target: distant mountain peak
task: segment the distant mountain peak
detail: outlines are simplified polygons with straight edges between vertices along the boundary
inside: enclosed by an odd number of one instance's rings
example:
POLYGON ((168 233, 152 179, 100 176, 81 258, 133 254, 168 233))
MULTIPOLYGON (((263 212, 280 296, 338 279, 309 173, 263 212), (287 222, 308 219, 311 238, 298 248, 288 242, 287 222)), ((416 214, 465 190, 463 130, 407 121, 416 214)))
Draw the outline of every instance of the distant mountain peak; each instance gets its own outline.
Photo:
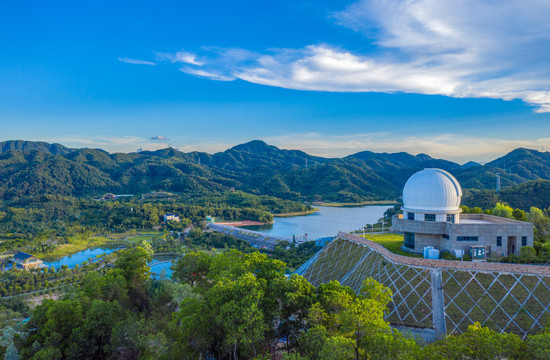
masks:
POLYGON ((425 160, 430 160, 434 159, 430 156, 424 153, 420 153, 416 155, 417 158, 425 160))
POLYGON ((270 145, 265 142, 261 140, 253 140, 251 141, 237 145, 231 148, 231 150, 235 150, 253 152, 260 152, 278 150, 280 149, 272 145, 270 145))
POLYGON ((475 167, 478 166, 482 166, 481 164, 473 161, 469 161, 465 163, 461 166, 466 169, 467 168, 475 167))

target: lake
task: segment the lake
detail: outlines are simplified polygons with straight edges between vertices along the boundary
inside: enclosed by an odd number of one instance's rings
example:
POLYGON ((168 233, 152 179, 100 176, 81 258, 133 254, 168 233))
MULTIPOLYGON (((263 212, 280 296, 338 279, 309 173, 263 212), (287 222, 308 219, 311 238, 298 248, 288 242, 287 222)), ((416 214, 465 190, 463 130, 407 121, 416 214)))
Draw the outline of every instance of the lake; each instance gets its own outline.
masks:
MULTIPOLYGON (((163 270, 165 271, 165 274, 167 278, 171 278, 172 274, 172 270, 170 268, 172 264, 171 262, 162 262, 164 263, 157 264, 150 266, 151 270, 151 272, 157 275, 160 275, 163 270)), ((159 276, 154 276, 157 278, 159 276)))
MULTIPOLYGON (((70 268, 74 268, 78 263, 79 265, 90 258, 94 258, 99 255, 112 253, 122 247, 118 246, 106 246, 86 249, 71 255, 64 256, 56 259, 44 259, 44 266, 59 268, 63 265, 66 265, 70 268)), ((151 266, 151 272, 158 274, 160 274, 162 270, 165 270, 166 276, 171 278, 172 272, 170 268, 171 264, 170 262, 164 262, 162 263, 151 266)))
POLYGON ((350 231, 360 229, 365 225, 376 223, 386 210, 392 207, 388 205, 370 205, 359 207, 337 207, 315 206, 320 209, 317 213, 304 216, 286 217, 288 218, 276 217, 274 224, 258 226, 247 226, 246 229, 268 233, 274 235, 290 238, 294 235, 298 238, 307 234, 308 240, 313 240, 317 238, 337 235, 338 231, 350 231))
POLYGON ((76 264, 80 264, 86 261, 90 258, 94 258, 99 255, 112 253, 121 247, 117 245, 115 246, 105 246, 93 248, 89 248, 76 253, 58 258, 52 259, 44 259, 44 265, 51 267, 59 268, 63 265, 67 265, 70 268, 74 268, 76 264))
MULTIPOLYGON (((309 241, 321 237, 334 236, 340 231, 350 231, 360 229, 366 224, 371 224, 376 222, 390 206, 386 205, 379 205, 375 206, 351 207, 335 207, 317 206, 320 210, 314 214, 284 218, 275 218, 275 223, 270 225, 245 227, 248 229, 285 237, 290 238, 294 235, 298 238, 303 237, 307 232, 309 241)), ((71 255, 66 256, 56 259, 45 259, 44 264, 49 267, 52 266, 58 268, 63 265, 73 268, 76 264, 80 264, 90 258, 94 258, 99 255, 111 253, 120 247, 118 246, 101 246, 103 247, 90 248, 71 255)), ((152 272, 159 273, 164 269, 167 273, 167 275, 171 275, 170 267, 170 263, 162 263, 152 267, 152 272)))

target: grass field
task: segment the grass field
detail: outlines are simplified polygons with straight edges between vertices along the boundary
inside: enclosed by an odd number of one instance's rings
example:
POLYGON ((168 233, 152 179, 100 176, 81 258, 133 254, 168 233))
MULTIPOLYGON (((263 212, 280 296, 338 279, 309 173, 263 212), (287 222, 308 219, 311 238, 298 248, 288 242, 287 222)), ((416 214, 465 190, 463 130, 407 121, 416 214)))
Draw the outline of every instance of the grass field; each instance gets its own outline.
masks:
MULTIPOLYGON (((382 234, 366 234, 364 237, 383 246, 387 249, 393 253, 400 255, 412 257, 423 257, 422 255, 409 253, 400 249, 403 243, 403 235, 392 233, 384 233, 382 234)), ((361 234, 357 234, 361 237, 364 236, 361 234)))
POLYGON ((89 248, 102 246, 111 242, 114 240, 127 240, 133 242, 138 242, 143 240, 147 241, 151 241, 152 239, 162 237, 163 233, 162 231, 151 230, 137 231, 133 230, 125 233, 115 234, 110 234, 109 238, 102 236, 96 236, 83 240, 78 240, 71 243, 58 246, 52 251, 45 253, 34 253, 34 255, 40 258, 55 258, 73 254, 89 248))
POLYGON ((148 241, 150 241, 156 238, 162 237, 163 233, 161 232, 154 232, 156 233, 148 234, 142 234, 130 237, 126 240, 133 242, 139 242, 143 240, 148 241))
POLYGON ((64 244, 56 247, 53 251, 45 253, 39 253, 37 252, 33 254, 39 258, 60 257, 73 254, 91 247, 98 247, 104 245, 109 242, 109 239, 102 237, 94 237, 84 240, 79 240, 74 242, 70 244, 64 244))
POLYGON ((143 240, 149 241, 155 238, 162 237, 163 233, 162 231, 152 230, 131 230, 124 233, 113 233, 109 234, 109 238, 113 240, 127 240, 133 242, 137 242, 143 240))

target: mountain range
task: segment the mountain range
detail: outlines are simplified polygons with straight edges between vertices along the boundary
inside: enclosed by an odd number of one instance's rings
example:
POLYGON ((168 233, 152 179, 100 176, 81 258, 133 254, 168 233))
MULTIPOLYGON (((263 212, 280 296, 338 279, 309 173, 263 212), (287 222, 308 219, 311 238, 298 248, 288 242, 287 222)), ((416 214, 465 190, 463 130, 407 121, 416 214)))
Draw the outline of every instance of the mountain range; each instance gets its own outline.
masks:
MULTIPOLYGON (((80 149, 69 148, 59 144, 14 140, 0 142, 0 200, 8 201, 20 198, 45 194, 92 197, 108 192, 119 193, 142 193, 154 190, 162 190, 178 192, 191 197, 224 192, 231 188, 258 194, 266 194, 282 198, 301 201, 322 201, 355 202, 371 200, 389 200, 398 198, 407 179, 416 171, 429 167, 437 167, 448 171, 454 175, 465 189, 495 189, 496 173, 500 174, 502 190, 513 186, 536 180, 550 180, 550 153, 520 148, 484 165, 471 162, 461 165, 451 161, 433 158, 425 154, 359 152, 342 158, 327 158, 310 155, 302 151, 280 149, 257 139, 214 154, 199 152, 184 153, 172 148, 132 153, 109 153, 103 150, 86 148, 80 149)), ((546 188, 547 184, 543 181, 528 189, 546 188)))

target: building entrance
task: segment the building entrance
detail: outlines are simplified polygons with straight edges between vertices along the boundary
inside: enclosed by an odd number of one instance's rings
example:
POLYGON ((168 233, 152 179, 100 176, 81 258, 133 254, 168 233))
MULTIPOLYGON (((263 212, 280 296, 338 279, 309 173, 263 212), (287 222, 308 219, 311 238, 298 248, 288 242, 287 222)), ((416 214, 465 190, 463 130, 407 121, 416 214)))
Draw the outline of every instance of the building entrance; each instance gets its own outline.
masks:
POLYGON ((513 254, 515 253, 516 243, 516 237, 513 236, 509 236, 508 239, 508 255, 513 254))

